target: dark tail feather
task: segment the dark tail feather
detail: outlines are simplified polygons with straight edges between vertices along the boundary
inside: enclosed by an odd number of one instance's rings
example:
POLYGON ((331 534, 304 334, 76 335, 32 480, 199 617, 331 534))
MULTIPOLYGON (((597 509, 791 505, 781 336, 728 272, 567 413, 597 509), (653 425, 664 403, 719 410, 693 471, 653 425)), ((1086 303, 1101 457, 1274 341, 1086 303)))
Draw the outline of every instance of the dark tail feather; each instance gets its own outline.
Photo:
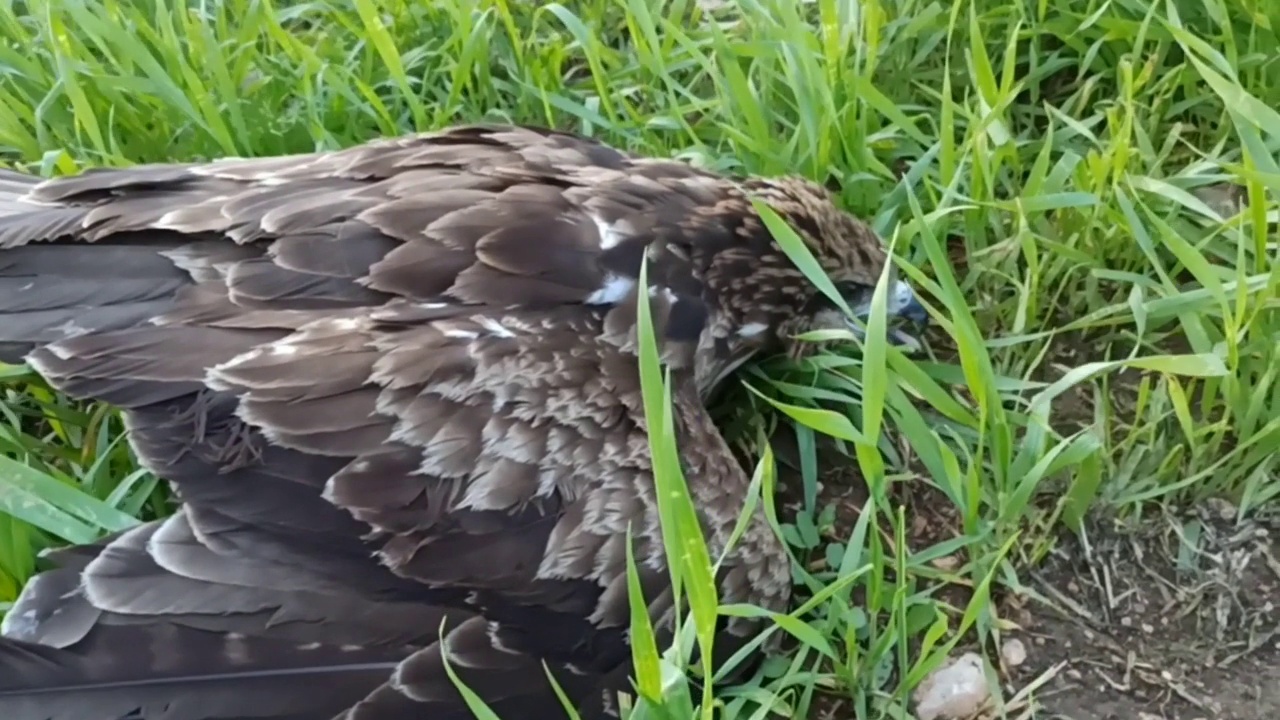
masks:
POLYGON ((141 626, 97 626, 75 651, 0 638, 0 718, 7 720, 223 720, 258 718, 276 720, 329 720, 387 681, 398 662, 386 651, 303 645, 197 630, 166 623, 141 626))
POLYGON ((176 290, 191 283, 190 277, 157 251, 184 242, 176 233, 158 234, 164 243, 140 240, 109 246, 75 243, 69 245, 52 242, 82 230, 88 208, 70 205, 53 206, 32 200, 28 194, 43 178, 0 168, 0 362, 17 364, 35 347, 86 332, 133 327, 169 308, 176 290))

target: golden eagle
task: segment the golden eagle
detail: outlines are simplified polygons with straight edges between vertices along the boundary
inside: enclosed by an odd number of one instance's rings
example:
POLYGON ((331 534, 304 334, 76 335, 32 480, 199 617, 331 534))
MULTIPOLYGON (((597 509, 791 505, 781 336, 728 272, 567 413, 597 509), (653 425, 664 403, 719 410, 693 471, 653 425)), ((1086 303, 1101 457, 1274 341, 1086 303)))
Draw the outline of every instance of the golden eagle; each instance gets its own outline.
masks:
MULTIPOLYGON (((671 604, 640 390, 635 325, 642 262, 663 362, 669 369, 680 457, 712 551, 719 555, 742 508, 750 481, 703 408, 706 394, 751 355, 788 348, 796 332, 845 324, 845 316, 797 270, 751 206, 751 195, 766 201, 794 228, 851 306, 864 312, 889 257, 872 230, 838 207, 823 187, 795 177, 733 179, 671 160, 641 157, 574 134, 526 127, 462 126, 312 154, 95 170, 47 181, 11 171, 0 175, 0 361, 28 362, 64 394, 109 402, 123 410, 132 445, 145 466, 173 485, 182 503, 178 513, 83 546, 52 552, 57 568, 35 576, 5 619, 0 647, 0 716, 6 720, 459 719, 472 717, 442 666, 442 649, 462 679, 505 720, 543 720, 564 714, 544 672, 544 662, 585 718, 615 716, 614 692, 627 687, 630 668, 625 540, 629 525, 651 612, 658 618, 671 604)), ((717 578, 723 599, 784 611, 791 587, 788 555, 761 515, 750 523, 717 578)), ((917 319, 924 311, 905 282, 894 282, 889 312, 917 319)), ((722 630, 730 641, 755 627, 741 618, 722 630)))

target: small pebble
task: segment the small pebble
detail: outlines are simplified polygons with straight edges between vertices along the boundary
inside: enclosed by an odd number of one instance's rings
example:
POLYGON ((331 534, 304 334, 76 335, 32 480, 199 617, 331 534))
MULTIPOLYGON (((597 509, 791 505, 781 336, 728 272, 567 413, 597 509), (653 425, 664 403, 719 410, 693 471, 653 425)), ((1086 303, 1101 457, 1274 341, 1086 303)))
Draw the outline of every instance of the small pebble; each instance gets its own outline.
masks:
POLYGON ((1216 514, 1221 520, 1226 521, 1233 520, 1237 513, 1237 509, 1233 504, 1226 500, 1221 498, 1210 498, 1205 501, 1207 508, 1216 514))
POLYGON ((944 571, 953 571, 960 567, 960 559, 952 555, 948 555, 934 559, 931 563, 935 568, 944 571))
POLYGON ((1027 651, 1025 645, 1021 640, 1015 638, 1006 641, 1001 648, 1001 655, 1005 666, 1011 668, 1020 666, 1027 660, 1027 651))

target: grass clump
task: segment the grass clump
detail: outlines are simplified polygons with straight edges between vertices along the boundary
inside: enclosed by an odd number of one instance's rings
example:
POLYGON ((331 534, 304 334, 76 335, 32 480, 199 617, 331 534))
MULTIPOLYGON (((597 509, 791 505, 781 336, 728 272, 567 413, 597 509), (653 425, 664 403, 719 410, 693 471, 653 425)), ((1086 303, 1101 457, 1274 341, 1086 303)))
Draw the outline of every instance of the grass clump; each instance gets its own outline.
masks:
MULTIPOLYGON (((826 349, 800 363, 766 361, 721 403, 728 428, 761 459, 756 478, 766 491, 778 480, 766 429, 793 441, 800 511, 780 528, 798 554, 797 579, 812 599, 780 625, 801 647, 720 696, 728 718, 806 717, 819 694, 838 695, 860 717, 904 717, 911 688, 957 645, 1009 627, 992 595, 997 588, 1027 591, 1024 579, 1066 530, 1081 534, 1098 515, 1133 521, 1211 497, 1228 499, 1240 518, 1275 505, 1280 494, 1280 317, 1276 234, 1280 138, 1280 9, 1263 0, 1210 0, 1197 4, 1127 0, 868 0, 747 0, 709 12, 693 1, 587 0, 571 3, 235 0, 180 5, 158 0, 31 0, 0 6, 0 146, 6 162, 49 176, 91 166, 311 151, 458 122, 490 120, 543 124, 585 132, 622 147, 737 173, 799 172, 838 188, 846 207, 869 220, 899 254, 899 272, 921 287, 938 323, 928 359, 912 360, 874 339, 862 352, 826 349), (819 497, 818 478, 840 467, 867 491, 849 523, 819 497), (947 525, 941 537, 924 537, 902 502, 913 497, 947 525), (819 455, 822 438, 836 438, 839 450, 819 455), (964 588, 959 604, 944 591, 964 588)), ((0 602, 12 598, 35 570, 34 551, 49 544, 84 541, 170 509, 162 484, 135 467, 113 413, 59 398, 24 368, 2 368, 0 393, 0 602)), ((664 674, 641 682, 695 707, 703 695, 664 674)))

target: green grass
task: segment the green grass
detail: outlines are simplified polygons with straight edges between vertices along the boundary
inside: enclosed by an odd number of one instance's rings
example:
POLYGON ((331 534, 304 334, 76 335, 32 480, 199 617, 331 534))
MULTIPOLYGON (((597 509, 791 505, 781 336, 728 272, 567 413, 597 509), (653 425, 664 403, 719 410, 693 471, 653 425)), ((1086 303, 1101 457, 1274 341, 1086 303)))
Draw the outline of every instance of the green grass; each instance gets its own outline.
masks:
MULTIPOLYGON (((0 5, 0 148, 8 163, 50 176, 90 166, 332 149, 381 135, 478 120, 529 122, 579 130, 623 147, 737 172, 798 172, 839 187, 845 205, 874 224, 899 255, 899 272, 920 286, 939 324, 929 358, 913 360, 875 340, 860 352, 834 346, 796 365, 773 359, 749 371, 746 388, 730 389, 720 409, 735 437, 765 459, 755 471, 767 508, 776 475, 760 426, 782 421, 795 427, 807 508, 779 529, 794 545, 804 608, 773 623, 800 648, 718 695, 730 718, 803 717, 817 690, 843 695, 862 718, 903 717, 910 689, 958 643, 989 637, 1003 627, 990 595, 998 586, 1015 588, 1062 531, 1077 531, 1088 512, 1135 520, 1168 504, 1225 496, 1244 514, 1278 503, 1280 430, 1280 268, 1275 230, 1280 209, 1280 6, 1269 0, 974 0, 952 3, 923 0, 744 0, 710 20, 685 1, 593 0, 541 6, 504 0, 279 4, 268 0, 173 5, 157 0, 30 0, 0 5), (820 433, 839 438, 871 494, 858 523, 831 538, 831 511, 814 503, 816 477, 836 459, 814 453, 820 433), (932 547, 909 547, 911 520, 899 508, 903 492, 929 486, 954 507, 955 537, 932 547), (937 591, 955 583, 973 589, 967 606, 950 607, 937 591), (1235 208, 1206 200, 1226 187, 1240 199, 1235 208), (943 570, 931 561, 954 553, 962 561, 943 570)), ((22 368, 0 368, 0 603, 12 597, 35 569, 34 551, 51 543, 81 541, 169 510, 163 485, 135 468, 115 414, 56 396, 22 368)), ((681 680, 699 672, 646 655, 640 686, 652 696, 635 717, 690 718, 704 695, 681 680)), ((705 630, 706 606, 696 606, 688 635, 705 630)))

